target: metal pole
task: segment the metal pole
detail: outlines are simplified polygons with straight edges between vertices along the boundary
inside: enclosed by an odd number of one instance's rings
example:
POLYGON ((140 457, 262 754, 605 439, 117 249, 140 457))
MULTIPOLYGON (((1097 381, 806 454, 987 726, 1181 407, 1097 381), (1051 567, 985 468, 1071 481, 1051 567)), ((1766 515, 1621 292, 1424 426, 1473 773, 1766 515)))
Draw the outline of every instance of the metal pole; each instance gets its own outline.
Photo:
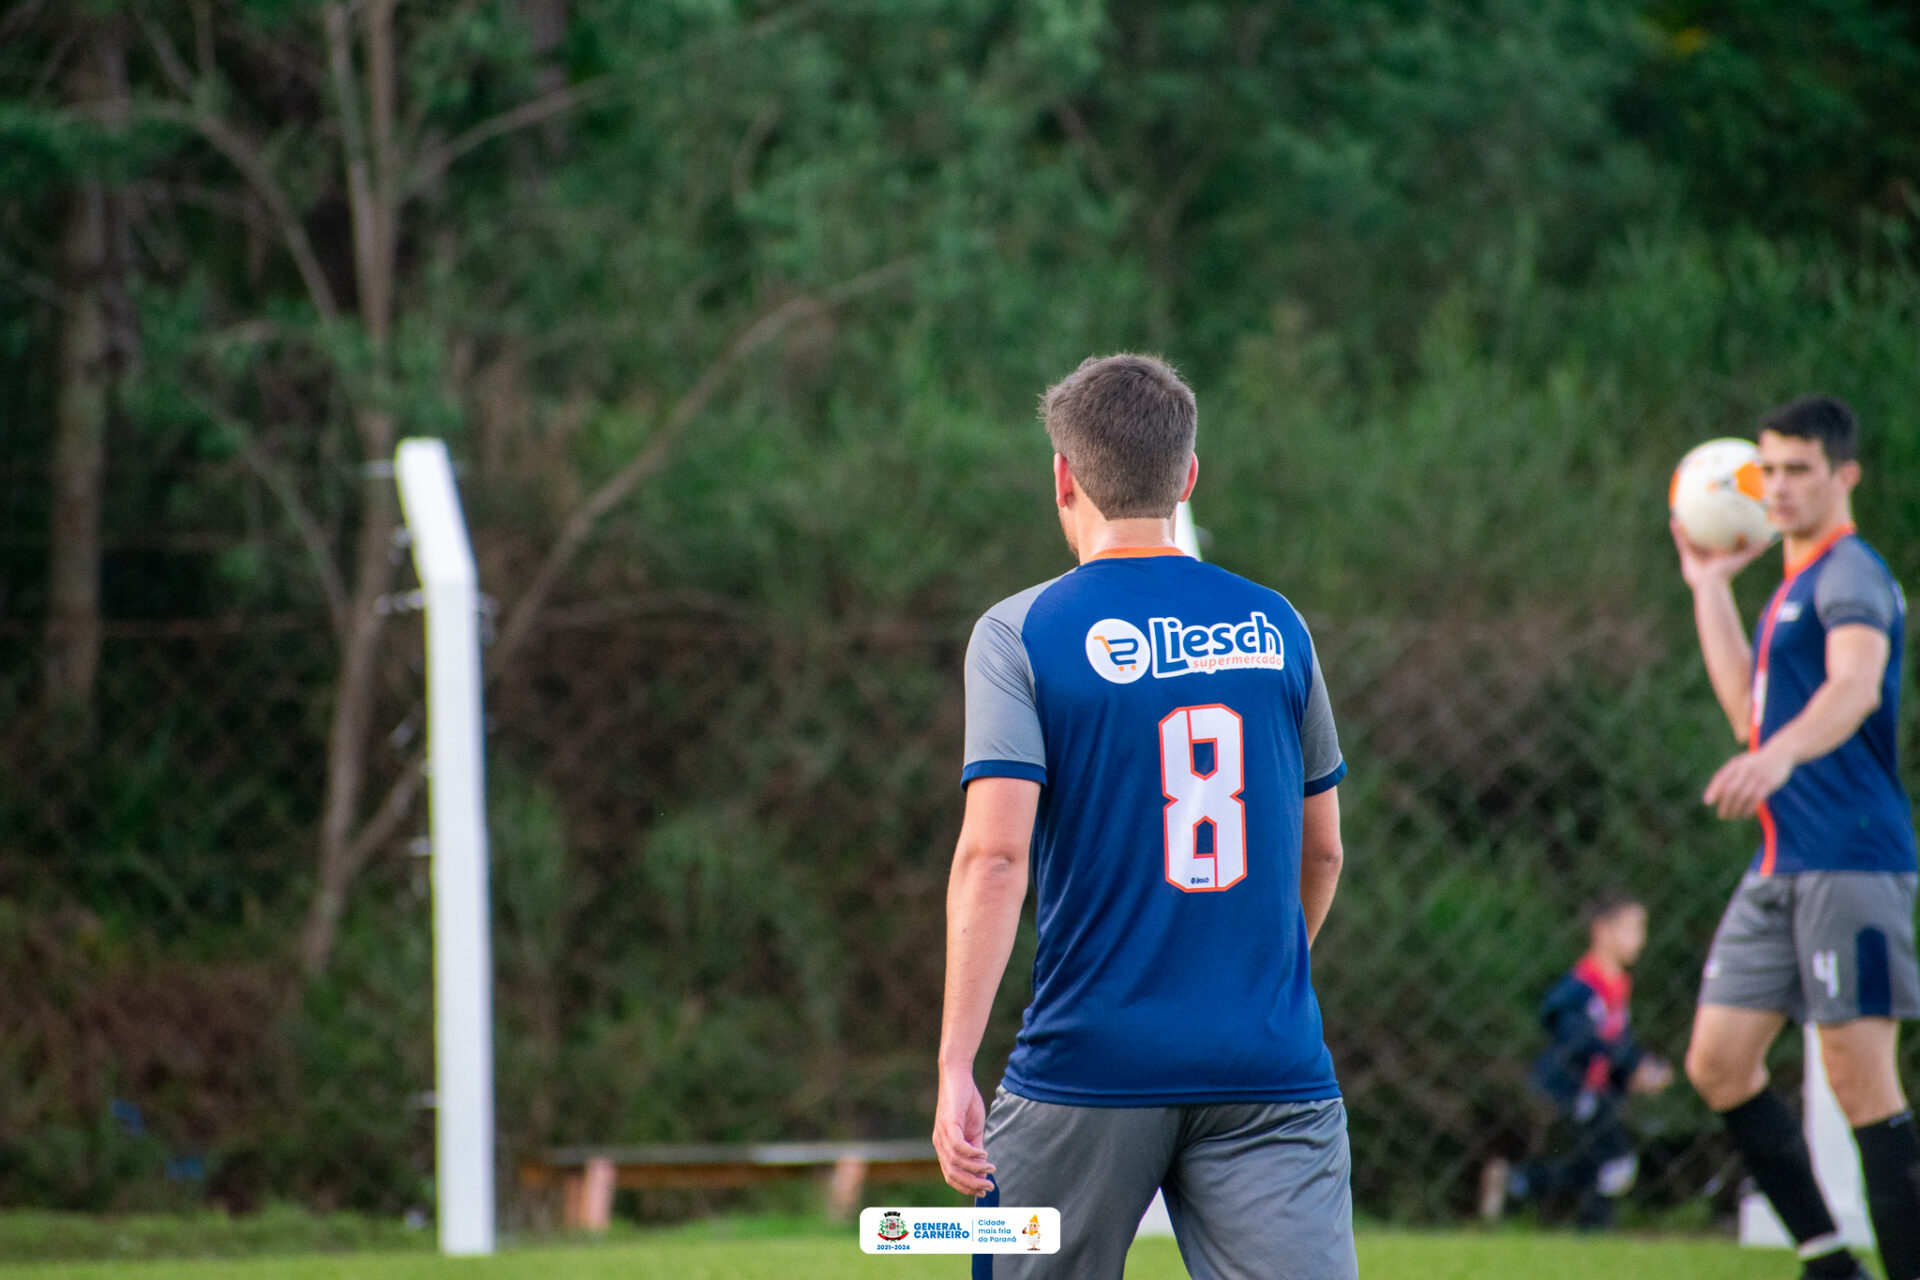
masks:
POLYGON ((1182 501, 1176 507, 1174 536, 1176 545, 1183 551, 1197 559, 1201 558, 1197 538, 1197 533, 1190 510, 1190 504, 1182 501))
POLYGON ((429 783, 433 897, 438 1229, 441 1252, 452 1255, 493 1254, 495 1247, 494 1116, 487 833, 485 815, 477 572, 446 449, 440 440, 408 439, 398 446, 395 470, 426 606, 429 783))

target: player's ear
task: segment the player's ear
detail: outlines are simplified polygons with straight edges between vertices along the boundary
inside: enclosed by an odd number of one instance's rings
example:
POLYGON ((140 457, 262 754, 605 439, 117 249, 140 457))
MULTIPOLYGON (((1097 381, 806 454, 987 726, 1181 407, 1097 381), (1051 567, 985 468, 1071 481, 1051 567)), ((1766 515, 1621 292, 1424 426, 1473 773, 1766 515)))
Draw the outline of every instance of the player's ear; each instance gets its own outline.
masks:
POLYGON ((1859 481, 1861 477, 1861 469, 1857 460, 1850 460, 1840 464, 1836 469, 1836 473, 1847 489, 1851 490, 1859 481))
POLYGON ((1179 497, 1179 501, 1184 502, 1189 499, 1197 481, 1198 471, 1198 464, 1197 455, 1191 453, 1188 461, 1187 474, 1184 486, 1179 497))
POLYGON ((1057 507, 1065 508, 1071 504, 1077 488, 1069 463, 1063 454, 1056 452, 1053 456, 1053 468, 1056 503, 1057 507))

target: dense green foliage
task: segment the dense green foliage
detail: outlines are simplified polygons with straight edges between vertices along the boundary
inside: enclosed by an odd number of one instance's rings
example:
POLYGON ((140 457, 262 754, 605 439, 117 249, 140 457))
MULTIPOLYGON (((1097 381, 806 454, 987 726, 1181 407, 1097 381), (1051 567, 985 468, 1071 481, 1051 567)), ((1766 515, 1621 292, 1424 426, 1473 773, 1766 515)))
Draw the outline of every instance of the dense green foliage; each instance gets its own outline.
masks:
MULTIPOLYGON (((1643 1007, 1652 1033, 1677 1053, 1698 945, 1744 841, 1688 807, 1722 748, 1693 658, 1659 504, 1667 470, 1685 447, 1814 386, 1852 399, 1868 428, 1860 519, 1907 583, 1920 582, 1920 295, 1911 248, 1920 30, 1894 3, 1289 2, 475 3, 406 6, 397 19, 400 161, 391 269, 369 272, 349 164, 370 114, 343 109, 322 3, 24 5, 0 21, 0 448, 7 768, 22 784, 0 798, 0 990, 27 994, 0 1004, 0 1201, 102 1209, 297 1197, 393 1210, 425 1199, 430 1061, 423 874, 396 830, 360 868, 329 964, 303 972, 293 942, 309 912, 345 659, 342 602, 384 595, 349 549, 380 517, 364 468, 373 420, 451 441, 502 633, 489 688, 503 1141, 509 1158, 549 1142, 919 1133, 930 1111, 944 867, 956 823, 957 666, 971 620, 993 600, 1067 567, 1048 502, 1035 394, 1089 352, 1151 347, 1188 371, 1202 403, 1200 516, 1215 560, 1283 587, 1321 633, 1356 769, 1346 790, 1352 873, 1325 945, 1330 1035, 1352 1074, 1365 1203, 1425 1214, 1457 1202, 1462 1129, 1486 1125, 1531 1047, 1530 995, 1569 959, 1563 921, 1582 892, 1611 877, 1669 897, 1647 966, 1672 977, 1643 1007), (62 326, 77 284, 60 274, 73 191, 122 192, 129 222, 122 277, 139 355, 115 372, 100 577, 108 622, 253 619, 177 662, 132 626, 109 635, 91 738, 67 737, 38 697, 62 326), (1394 745, 1389 691, 1487 676, 1474 628, 1583 640, 1574 663, 1497 671, 1561 763, 1474 769, 1497 725, 1394 745), (67 78, 91 41, 125 62, 124 123, 67 78), (1423 1095, 1396 1036, 1412 1031, 1456 1073, 1450 1102, 1423 1095), (629 475, 537 598, 538 567, 607 485, 629 475), (1446 1134, 1431 1171, 1385 1161, 1398 1125, 1446 1134), (185 1151, 205 1154, 206 1177, 165 1175, 185 1151), (140 1104, 141 1132, 109 1112, 115 1097, 140 1104)), ((418 630, 387 621, 364 767, 381 788, 407 773, 418 630)), ((994 1071, 1017 1018, 1018 956, 981 1070, 994 1071)), ((1700 1127, 1677 1095, 1663 1123, 1700 1127)))

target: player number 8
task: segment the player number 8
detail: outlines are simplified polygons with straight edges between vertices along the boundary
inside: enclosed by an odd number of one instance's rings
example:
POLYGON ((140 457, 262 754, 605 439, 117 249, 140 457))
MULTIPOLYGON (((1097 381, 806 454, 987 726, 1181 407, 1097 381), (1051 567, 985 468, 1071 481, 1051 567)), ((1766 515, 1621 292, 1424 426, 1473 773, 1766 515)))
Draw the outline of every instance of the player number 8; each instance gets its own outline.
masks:
POLYGON ((1184 892, 1207 892, 1229 889, 1246 875, 1245 811, 1240 797, 1244 775, 1242 718, 1223 705, 1180 707, 1164 718, 1159 725, 1163 793, 1167 801, 1164 812, 1166 880, 1184 892))

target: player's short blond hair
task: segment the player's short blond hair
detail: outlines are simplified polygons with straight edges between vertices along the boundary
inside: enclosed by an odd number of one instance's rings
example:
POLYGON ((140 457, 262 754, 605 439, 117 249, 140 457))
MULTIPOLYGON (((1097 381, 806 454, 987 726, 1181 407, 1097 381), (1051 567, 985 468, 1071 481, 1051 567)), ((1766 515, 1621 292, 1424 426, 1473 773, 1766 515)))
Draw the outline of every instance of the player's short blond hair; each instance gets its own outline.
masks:
POLYGON ((1081 489, 1107 519, 1172 516, 1181 495, 1198 428, 1195 395, 1168 363, 1152 356, 1125 353, 1087 359, 1075 371, 1044 392, 1041 415, 1054 449, 1066 458, 1081 489))

